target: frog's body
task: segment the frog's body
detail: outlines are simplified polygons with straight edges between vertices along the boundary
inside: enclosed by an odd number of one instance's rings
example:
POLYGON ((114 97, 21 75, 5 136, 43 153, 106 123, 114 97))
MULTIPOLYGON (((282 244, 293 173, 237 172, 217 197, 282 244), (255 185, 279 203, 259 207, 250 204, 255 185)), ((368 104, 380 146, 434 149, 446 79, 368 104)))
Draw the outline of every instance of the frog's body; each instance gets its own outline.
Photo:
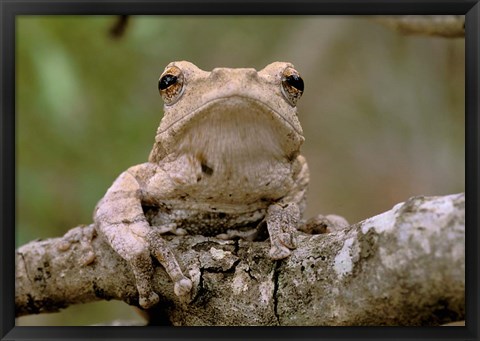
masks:
POLYGON ((298 152, 304 139, 297 115, 296 103, 303 91, 303 81, 290 63, 272 63, 262 70, 218 68, 209 73, 188 62, 175 62, 168 65, 159 81, 159 88, 165 103, 164 112, 148 162, 130 168, 120 175, 97 206, 94 216, 97 230, 120 255, 129 262, 135 274, 140 297, 140 305, 147 308, 159 301, 150 284, 152 272, 150 252, 156 256, 175 282, 175 291, 179 296, 190 292, 192 283, 182 272, 174 257, 159 235, 168 232, 179 234, 199 234, 226 238, 254 236, 256 227, 262 222, 266 223, 271 243, 270 257, 275 260, 287 257, 295 246, 293 234, 298 226, 305 204, 305 194, 308 181, 308 169, 305 160, 298 152))

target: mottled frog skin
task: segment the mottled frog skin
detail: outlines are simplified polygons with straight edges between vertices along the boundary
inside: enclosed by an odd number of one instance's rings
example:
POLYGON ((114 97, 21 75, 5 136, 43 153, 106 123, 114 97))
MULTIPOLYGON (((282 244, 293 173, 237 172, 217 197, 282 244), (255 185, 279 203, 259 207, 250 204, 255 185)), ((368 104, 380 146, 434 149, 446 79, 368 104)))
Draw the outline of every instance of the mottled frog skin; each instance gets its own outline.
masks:
POLYGON ((154 145, 147 162, 129 168, 118 177, 95 208, 94 217, 96 229, 119 255, 127 261, 135 274, 140 306, 148 309, 160 300, 151 285, 153 271, 151 255, 155 256, 165 268, 175 284, 174 289, 177 296, 187 295, 193 286, 191 280, 185 276, 161 235, 165 233, 216 236, 224 239, 237 238, 255 238, 260 224, 266 225, 271 245, 269 257, 276 260, 288 257, 296 245, 293 236, 299 225, 305 206, 305 194, 308 182, 308 169, 304 157, 300 155, 300 148, 304 140, 302 129, 298 119, 296 105, 304 90, 303 81, 291 63, 274 62, 260 71, 250 68, 215 68, 211 72, 203 71, 190 62, 179 61, 168 64, 159 81, 159 90, 164 102, 164 114, 157 131, 154 145))

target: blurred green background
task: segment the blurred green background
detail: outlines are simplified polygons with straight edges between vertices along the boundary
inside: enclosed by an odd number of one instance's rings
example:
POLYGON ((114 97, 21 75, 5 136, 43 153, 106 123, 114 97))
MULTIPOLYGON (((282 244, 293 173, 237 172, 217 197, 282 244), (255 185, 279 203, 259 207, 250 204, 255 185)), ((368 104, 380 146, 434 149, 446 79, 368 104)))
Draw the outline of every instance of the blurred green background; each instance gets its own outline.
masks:
MULTIPOLYGON (((16 25, 16 139, 17 171, 16 226, 17 246, 38 238, 60 237, 71 227, 92 222, 92 209, 116 177, 129 166, 146 161, 162 114, 162 102, 157 90, 158 77, 170 60, 189 60, 207 71, 220 66, 261 68, 273 61, 291 61, 300 72, 305 82, 305 93, 298 105, 306 140, 302 150, 309 163, 311 176, 307 216, 323 213, 336 213, 356 222, 389 209, 395 204, 415 195, 443 195, 465 191, 464 99, 464 40, 401 35, 366 17, 274 16, 130 16, 124 35, 115 39, 109 32, 119 17, 111 16, 19 16, 16 25)), ((112 301, 75 306, 58 313, 24 317, 17 320, 17 325, 84 325, 119 319, 140 319, 127 304, 112 301)))

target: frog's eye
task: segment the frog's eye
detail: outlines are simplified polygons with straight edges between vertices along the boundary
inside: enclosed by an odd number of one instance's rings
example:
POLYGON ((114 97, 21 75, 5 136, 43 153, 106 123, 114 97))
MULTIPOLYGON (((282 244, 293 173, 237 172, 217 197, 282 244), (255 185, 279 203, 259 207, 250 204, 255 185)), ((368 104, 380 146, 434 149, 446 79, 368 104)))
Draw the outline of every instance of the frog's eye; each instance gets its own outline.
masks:
POLYGON ((295 106, 298 100, 302 96, 304 89, 304 83, 302 79, 297 71, 291 67, 287 67, 283 72, 281 80, 282 86, 282 92, 283 94, 291 105, 295 106))
POLYGON ((184 77, 182 72, 177 66, 172 66, 165 70, 161 76, 158 82, 158 87, 160 94, 164 101, 166 105, 170 105, 175 103, 180 97, 183 91, 184 77))

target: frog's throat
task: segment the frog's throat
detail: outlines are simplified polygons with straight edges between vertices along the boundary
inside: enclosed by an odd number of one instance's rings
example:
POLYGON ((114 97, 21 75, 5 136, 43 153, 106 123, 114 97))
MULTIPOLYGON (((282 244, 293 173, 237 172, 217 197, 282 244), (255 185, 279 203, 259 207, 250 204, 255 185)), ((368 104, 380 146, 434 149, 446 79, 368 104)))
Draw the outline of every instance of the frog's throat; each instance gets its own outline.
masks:
POLYGON ((297 152, 304 140, 302 129, 293 107, 290 117, 286 117, 263 102, 250 97, 236 95, 216 99, 208 102, 165 127, 161 124, 157 132, 156 142, 161 144, 168 153, 175 151, 185 139, 192 139, 192 132, 196 142, 204 143, 209 136, 209 140, 215 138, 223 143, 233 143, 243 144, 256 140, 261 145, 267 146, 275 143, 282 154, 289 155, 297 152))

